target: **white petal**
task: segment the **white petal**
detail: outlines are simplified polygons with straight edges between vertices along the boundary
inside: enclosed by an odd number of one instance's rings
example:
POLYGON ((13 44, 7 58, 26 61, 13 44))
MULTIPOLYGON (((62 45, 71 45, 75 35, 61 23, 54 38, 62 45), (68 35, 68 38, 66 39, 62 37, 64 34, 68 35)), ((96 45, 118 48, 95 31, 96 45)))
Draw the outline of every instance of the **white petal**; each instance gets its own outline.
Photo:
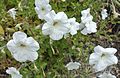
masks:
POLYGON ((11 40, 7 43, 7 47, 9 51, 13 54, 17 52, 16 47, 17 49, 17 47, 13 40, 11 40))
POLYGON ((29 37, 27 38, 25 43, 28 44, 25 46, 27 46, 31 49, 29 50, 35 51, 39 50, 40 46, 39 48, 39 43, 32 38, 33 37, 29 37))
POLYGON ((55 32, 59 31, 63 34, 65 34, 69 32, 69 28, 65 25, 67 24, 60 24, 59 26, 54 28, 56 31, 55 32))
POLYGON ((85 25, 89 34, 92 33, 93 33, 97 32, 96 27, 97 29, 96 23, 92 21, 85 23, 85 25))
POLYGON ((13 39, 15 43, 18 43, 22 41, 27 38, 27 36, 24 32, 18 31, 19 32, 15 32, 13 35, 13 39))
POLYGON ((96 53, 92 53, 90 56, 89 60, 89 64, 92 65, 97 64, 100 59, 101 55, 100 55, 96 53))
POLYGON ((77 34, 77 31, 73 29, 71 29, 70 32, 71 35, 73 35, 77 34))
POLYGON ((13 55, 13 56, 16 60, 20 62, 33 61, 37 59, 38 57, 38 53, 37 52, 33 52, 29 50, 22 50, 20 51, 19 51, 13 55))
POLYGON ((86 15, 90 13, 90 8, 87 9, 82 11, 81 12, 82 16, 88 16, 86 15))
POLYGON ((101 55, 105 50, 102 46, 99 45, 94 48, 94 52, 101 55))
POLYGON ((54 40, 58 40, 62 39, 63 35, 60 31, 57 31, 53 32, 51 35, 50 33, 50 38, 54 40))
POLYGON ((92 15, 88 15, 86 18, 86 16, 82 16, 81 19, 82 23, 86 23, 92 21, 93 17, 92 15))
POLYGON ((116 56, 114 55, 110 55, 112 56, 106 56, 106 59, 105 60, 107 65, 110 66, 111 65, 119 63, 118 62, 118 60, 116 56))
POLYGON ((111 55, 111 54, 115 54, 117 51, 117 49, 113 48, 105 48, 104 52, 105 52, 111 55))
POLYGON ((50 11, 47 15, 46 13, 45 19, 46 21, 51 23, 52 21, 53 23, 53 20, 56 14, 54 10, 50 11))
POLYGON ((49 0, 35 0, 35 5, 38 6, 42 4, 48 4, 49 2, 49 0))
POLYGON ((109 73, 105 73, 105 72, 97 77, 102 78, 115 78, 117 77, 109 73))
POLYGON ((104 60, 99 60, 98 64, 97 64, 92 68, 94 68, 96 72, 103 71, 107 66, 104 60))
POLYGON ((70 62, 64 67, 67 67, 68 70, 73 70, 73 69, 77 70, 81 64, 78 62, 70 62))
POLYGON ((87 35, 88 33, 88 32, 87 28, 84 28, 81 32, 82 34, 87 35))
POLYGON ((68 19, 67 15, 63 12, 58 12, 55 17, 54 20, 58 20, 66 23, 68 19))
POLYGON ((12 78, 22 78, 22 75, 18 74, 20 75, 12 75, 11 74, 12 78))
POLYGON ((45 23, 42 28, 42 32, 44 35, 48 35, 51 34, 51 27, 52 25, 47 24, 49 23, 45 23))

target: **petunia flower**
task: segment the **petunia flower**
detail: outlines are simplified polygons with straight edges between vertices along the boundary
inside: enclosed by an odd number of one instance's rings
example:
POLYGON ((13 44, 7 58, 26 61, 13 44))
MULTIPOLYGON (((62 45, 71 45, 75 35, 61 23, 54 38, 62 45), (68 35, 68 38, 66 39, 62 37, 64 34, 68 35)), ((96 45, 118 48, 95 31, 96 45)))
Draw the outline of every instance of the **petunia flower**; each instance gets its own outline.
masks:
POLYGON ((108 14, 106 9, 102 9, 101 14, 103 20, 108 17, 108 14))
POLYGON ((57 14, 52 10, 51 12, 46 15, 45 19, 47 22, 43 25, 42 29, 42 33, 45 35, 49 35, 52 40, 58 40, 62 39, 63 35, 67 33, 68 33, 69 29, 68 26, 69 26, 68 22, 68 18, 66 14, 63 12, 58 12, 57 14))
POLYGON ((40 19, 44 19, 46 14, 50 12, 52 8, 50 4, 49 5, 49 0, 35 0, 35 7, 36 5, 35 10, 38 15, 39 20, 40 19))
POLYGON ((109 73, 104 73, 99 76, 97 77, 102 78, 115 78, 117 77, 109 73))
POLYGON ((93 17, 90 13, 90 8, 87 9, 82 11, 81 12, 82 15, 81 20, 80 27, 79 27, 81 31, 81 33, 85 35, 97 32, 97 28, 96 30, 97 26, 96 27, 97 24, 91 20, 93 20, 93 17))
POLYGON ((13 19, 15 20, 16 10, 15 8, 12 8, 8 10, 8 12, 13 19))
POLYGON ((68 70, 74 70, 75 68, 75 70, 79 69, 79 66, 82 65, 78 62, 70 62, 64 67, 67 67, 68 70))
POLYGON ((76 18, 73 17, 73 18, 68 19, 68 23, 70 23, 69 28, 71 29, 69 31, 71 35, 73 35, 77 34, 77 30, 79 30, 79 25, 80 25, 77 21, 76 23, 76 18))
POLYGON ((22 76, 19 71, 15 68, 13 67, 11 67, 7 69, 6 72, 11 75, 12 78, 22 78, 22 76))
POLYGON ((118 62, 118 60, 116 56, 114 55, 117 51, 117 49, 113 48, 104 48, 98 45, 98 47, 97 45, 94 49, 94 53, 91 54, 89 60, 89 64, 94 66, 92 67, 94 68, 96 72, 101 71, 103 71, 106 67, 111 65, 119 63, 118 62))
POLYGON ((7 47, 8 49, 16 60, 20 62, 33 61, 37 59, 38 57, 38 53, 36 52, 39 48, 39 45, 37 41, 36 41, 31 37, 27 37, 27 36, 24 32, 18 31, 19 32, 15 32, 13 35, 13 39, 12 39, 7 43, 7 47))

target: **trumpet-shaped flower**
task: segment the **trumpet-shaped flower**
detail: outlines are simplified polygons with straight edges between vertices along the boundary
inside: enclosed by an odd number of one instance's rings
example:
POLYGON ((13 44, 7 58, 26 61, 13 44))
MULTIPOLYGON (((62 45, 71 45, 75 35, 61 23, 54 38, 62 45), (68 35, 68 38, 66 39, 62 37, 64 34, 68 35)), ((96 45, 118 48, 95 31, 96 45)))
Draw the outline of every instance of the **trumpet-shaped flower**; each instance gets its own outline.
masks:
POLYGON ((69 31, 71 35, 73 35, 77 34, 77 30, 79 30, 79 25, 80 25, 77 21, 76 23, 76 18, 73 17, 73 18, 68 19, 68 23, 71 25, 69 26, 70 30, 69 31))
POLYGON ((70 62, 64 67, 67 67, 68 70, 74 70, 75 68, 75 70, 79 69, 79 66, 82 65, 78 62, 70 62))
POLYGON ((69 27, 68 29, 69 24, 68 23, 68 19, 67 15, 63 12, 58 12, 57 14, 53 11, 52 11, 46 15, 45 19, 47 22, 43 25, 42 29, 42 33, 45 35, 49 35, 51 39, 55 40, 59 40, 62 39, 63 35, 69 32, 69 27))
POLYGON ((101 71, 103 71, 106 67, 111 65, 119 63, 118 62, 118 60, 116 56, 114 55, 117 51, 117 49, 113 48, 104 48, 98 45, 98 47, 97 45, 94 49, 94 53, 91 54, 89 60, 89 64, 94 66, 92 67, 94 68, 96 72, 101 71))
POLYGON ((106 9, 104 9, 101 11, 101 15, 103 20, 107 17, 108 17, 108 14, 106 9))
POLYGON ((44 19, 46 14, 50 12, 52 8, 50 4, 49 5, 49 0, 35 0, 35 7, 36 5, 35 10, 38 15, 39 20, 40 19, 44 19))
POLYGON ((37 41, 35 41, 32 37, 28 37, 27 39, 27 35, 23 32, 19 31, 17 33, 16 31, 13 35, 13 39, 11 40, 7 43, 7 47, 8 49, 16 60, 20 62, 31 61, 33 61, 37 59, 38 57, 38 53, 36 52, 39 48, 39 45, 37 41))
POLYGON ((8 10, 8 12, 13 19, 15 20, 16 10, 15 8, 12 8, 8 10))
POLYGON ((97 77, 102 78, 115 78, 117 77, 109 73, 104 73, 99 76, 97 77))
POLYGON ((22 76, 16 68, 12 67, 11 67, 7 69, 6 72, 11 75, 12 78, 22 78, 22 76))
POLYGON ((82 31, 81 32, 82 34, 87 35, 88 34, 97 32, 97 28, 96 30, 97 27, 95 22, 91 21, 92 22, 88 22, 84 24, 82 24, 83 26, 81 27, 84 27, 82 31))

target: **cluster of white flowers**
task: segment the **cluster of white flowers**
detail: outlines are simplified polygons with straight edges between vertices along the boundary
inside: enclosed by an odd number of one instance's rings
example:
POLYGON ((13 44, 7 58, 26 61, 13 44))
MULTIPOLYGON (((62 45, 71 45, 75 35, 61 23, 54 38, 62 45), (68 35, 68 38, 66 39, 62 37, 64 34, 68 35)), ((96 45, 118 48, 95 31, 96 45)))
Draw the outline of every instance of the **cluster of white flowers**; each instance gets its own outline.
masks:
POLYGON ((80 13, 82 14, 81 21, 83 21, 79 24, 80 23, 76 22, 76 18, 73 17, 73 18, 68 19, 67 15, 63 12, 59 12, 56 14, 53 9, 51 12, 52 7, 51 9, 51 7, 48 0, 47 1, 45 0, 35 0, 35 5, 36 5, 35 9, 37 13, 39 18, 42 19, 43 19, 47 22, 43 25, 42 30, 43 34, 45 35, 49 35, 51 39, 55 40, 59 40, 63 38, 63 35, 66 35, 66 33, 71 33, 69 34, 73 35, 77 34, 77 30, 78 30, 82 29, 81 33, 85 35, 92 33, 97 32, 96 27, 97 29, 96 23, 92 21, 93 17, 90 13, 90 8, 86 9, 88 10, 84 10, 80 13))
POLYGON ((90 8, 89 8, 86 10, 81 11, 82 16, 81 19, 80 29, 82 29, 81 33, 85 35, 92 33, 93 33, 97 32, 96 27, 97 29, 96 23, 92 21, 93 19, 93 17, 90 13, 90 8))
MULTIPOLYGON (((78 32, 76 31, 81 30, 81 33, 85 35, 97 32, 97 25, 94 21, 93 23, 93 17, 90 13, 90 8, 87 9, 82 11, 81 12, 82 17, 81 18, 81 23, 76 22, 76 18, 68 18, 68 16, 63 12, 61 12, 55 13, 54 9, 53 11, 51 5, 49 4, 49 0, 35 0, 35 10, 38 15, 38 18, 47 21, 43 24, 42 29, 42 33, 45 35, 49 35, 49 37, 53 40, 59 40, 63 38, 63 36, 64 36, 69 33, 72 35, 78 34, 76 33, 78 32)), ((7 47, 9 51, 10 51, 12 55, 17 61, 22 62, 31 61, 31 62, 35 61, 38 57, 37 49, 38 51, 39 49, 39 43, 36 41, 31 37, 27 37, 27 36, 24 32, 18 31, 13 34, 13 39, 12 39, 7 43, 7 47)), ((94 53, 91 54, 89 58, 89 64, 92 65, 95 72, 104 71, 107 67, 118 63, 118 60, 116 56, 114 55, 117 51, 117 49, 113 48, 102 48, 104 47, 97 45, 94 49, 94 53)), ((12 67, 9 68, 5 71, 13 77, 11 78, 22 78, 22 76, 16 68, 12 67)), ((79 69, 79 68, 81 64, 78 62, 69 62, 65 67, 69 70, 75 70, 79 69)), ((117 78, 113 75, 112 75, 109 73, 104 72, 103 74, 99 75, 99 78, 117 78)), ((13 8, 8 11, 8 12, 13 19, 15 19, 16 12, 15 10, 17 9, 13 8)), ((108 16, 107 11, 106 9, 103 9, 101 13, 102 17, 102 19, 104 19, 108 16)), ((19 24, 18 26, 15 27, 19 27, 19 24)), ((20 24, 22 24, 21 22, 20 24)))
POLYGON ((67 34, 68 33, 72 34, 70 35, 74 35, 78 32, 76 31, 79 30, 79 24, 80 23, 76 22, 76 18, 72 18, 68 19, 67 15, 63 12, 54 13, 56 12, 53 10, 51 12, 51 7, 49 3, 49 1, 43 0, 35 0, 35 5, 36 5, 35 9, 37 13, 39 18, 42 19, 43 19, 47 22, 43 25, 42 30, 43 34, 45 35, 49 35, 51 39, 55 40, 59 40, 63 38, 63 36, 67 34), (43 9, 45 10, 42 10, 43 9))
POLYGON ((7 69, 6 72, 6 73, 10 74, 12 78, 22 78, 22 76, 19 71, 15 68, 13 67, 11 67, 7 69))

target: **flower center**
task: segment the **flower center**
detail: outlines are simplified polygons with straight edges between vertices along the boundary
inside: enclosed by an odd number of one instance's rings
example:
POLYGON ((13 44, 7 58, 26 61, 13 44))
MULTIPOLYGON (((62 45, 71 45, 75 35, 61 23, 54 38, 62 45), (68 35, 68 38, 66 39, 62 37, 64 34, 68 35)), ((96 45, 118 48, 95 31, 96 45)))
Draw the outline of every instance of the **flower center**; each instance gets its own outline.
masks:
POLYGON ((105 54, 103 54, 102 53, 101 58, 105 57, 105 54))
POLYGON ((44 11, 45 10, 42 6, 42 11, 44 11))
POLYGON ((26 45, 24 44, 20 44, 21 47, 26 47, 26 45))
POLYGON ((54 22, 53 25, 53 26, 57 26, 58 22, 54 22))

